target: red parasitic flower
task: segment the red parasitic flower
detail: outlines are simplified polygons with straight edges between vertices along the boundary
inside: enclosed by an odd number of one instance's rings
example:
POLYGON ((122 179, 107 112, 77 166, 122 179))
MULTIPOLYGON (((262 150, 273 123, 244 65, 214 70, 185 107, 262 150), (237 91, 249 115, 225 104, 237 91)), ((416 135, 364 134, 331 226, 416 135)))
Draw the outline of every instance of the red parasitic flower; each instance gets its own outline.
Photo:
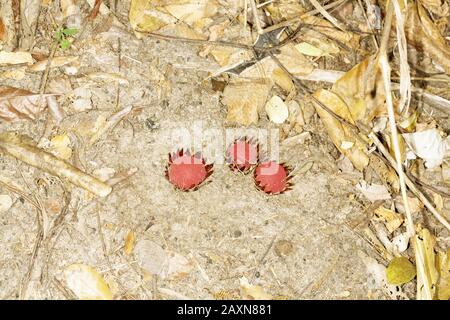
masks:
POLYGON ((258 144, 251 139, 245 138, 241 138, 234 141, 228 148, 226 152, 226 161, 230 167, 234 171, 240 171, 246 173, 250 171, 258 161, 258 155, 259 149, 258 144))
POLYGON ((175 187, 184 191, 196 190, 213 172, 213 164, 207 165, 200 153, 198 153, 191 155, 189 151, 181 150, 177 152, 169 155, 169 162, 166 168, 166 177, 175 187))
POLYGON ((279 194, 291 189, 292 184, 290 182, 291 177, 289 174, 290 169, 286 166, 284 164, 280 164, 274 161, 267 161, 263 162, 256 167, 254 174, 255 184, 258 189, 268 194, 279 194))

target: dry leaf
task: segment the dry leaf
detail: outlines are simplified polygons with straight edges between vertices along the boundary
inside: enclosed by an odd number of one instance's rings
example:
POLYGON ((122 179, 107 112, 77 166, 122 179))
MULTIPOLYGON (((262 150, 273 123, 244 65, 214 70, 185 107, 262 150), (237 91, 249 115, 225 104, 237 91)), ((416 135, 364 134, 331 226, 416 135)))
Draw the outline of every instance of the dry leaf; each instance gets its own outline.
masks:
POLYGON ((423 228, 416 234, 414 242, 417 265, 417 300, 432 300, 435 296, 437 283, 439 278, 439 274, 436 265, 436 255, 434 250, 436 242, 434 236, 430 233, 428 229, 423 228), (421 267, 423 264, 423 271, 421 267))
POLYGON ((302 42, 296 45, 295 44, 295 48, 301 53, 308 56, 319 57, 325 56, 329 56, 329 53, 326 52, 321 49, 314 46, 306 42, 302 42))
POLYGON ((257 123, 259 118, 259 111, 264 105, 271 87, 271 84, 263 83, 240 81, 228 84, 224 90, 222 102, 226 105, 228 109, 227 120, 233 122, 246 126, 257 123))
MULTIPOLYGON (((423 131, 405 134, 402 135, 408 145, 415 155, 425 160, 425 166, 428 168, 433 168, 437 167, 441 165, 443 161, 446 148, 446 140, 444 140, 437 129, 431 129, 423 131)), ((410 159, 413 157, 409 156, 407 157, 410 159)))
POLYGON ((6 42, 8 37, 7 35, 7 31, 4 23, 2 18, 0 16, 0 42, 6 42))
POLYGON ((162 279, 181 277, 189 273, 192 269, 192 264, 183 256, 179 254, 165 250, 155 242, 148 240, 141 240, 136 245, 134 249, 134 253, 139 266, 147 272, 153 275, 158 276, 162 279))
POLYGON ((439 16, 446 17, 450 14, 449 6, 449 2, 445 0, 420 0, 421 3, 426 9, 439 16))
MULTIPOLYGON (((331 139, 335 145, 344 155, 348 157, 356 168, 361 171, 369 164, 369 158, 367 154, 366 147, 361 143, 350 129, 342 124, 317 103, 315 103, 316 110, 320 117, 331 139), (341 146, 343 141, 349 141, 355 143, 350 149, 342 149, 341 146)), ((316 98, 335 113, 348 121, 354 123, 352 116, 345 102, 337 95, 333 92, 322 89, 314 92, 314 97, 316 98)))
POLYGON ((130 24, 133 29, 148 32, 152 32, 158 30, 164 26, 176 22, 175 18, 167 12, 163 12, 163 8, 157 6, 164 2, 160 0, 156 1, 140 0, 132 0, 130 5, 129 16, 130 24))
POLYGON ((385 208, 381 206, 374 211, 375 215, 383 220, 389 233, 391 233, 397 229, 402 225, 404 221, 403 216, 389 209, 385 208))
POLYGON ((44 110, 47 105, 45 97, 49 95, 42 95, 36 94, 24 89, 7 86, 0 86, 0 119, 8 121, 13 121, 21 119, 25 119, 34 120, 38 114, 44 110))
POLYGON ((374 73, 374 59, 369 57, 355 66, 341 77, 332 87, 332 91, 338 95, 346 104, 353 120, 362 122, 367 125, 377 116, 385 112, 384 102, 385 98, 383 83, 378 67, 374 73))
POLYGON ((25 76, 26 67, 24 65, 23 67, 19 67, 15 69, 9 70, 6 71, 0 74, 0 76, 1 78, 17 80, 22 80, 25 76))
MULTIPOLYGON (((63 56, 59 57, 55 57, 51 59, 50 68, 61 67, 72 63, 78 60, 78 56, 63 56)), ((38 62, 31 66, 28 70, 32 72, 36 72, 43 71, 47 68, 47 63, 48 59, 45 59, 38 62)))
POLYGON ((324 19, 314 16, 307 16, 302 19, 303 23, 310 25, 314 25, 314 30, 316 30, 330 38, 338 41, 350 47, 355 49, 359 47, 359 42, 360 36, 353 32, 337 30, 331 23, 324 19))
POLYGON ((384 185, 372 184, 367 184, 367 182, 363 180, 357 185, 357 189, 359 189, 367 199, 373 202, 380 200, 386 200, 391 199, 391 196, 388 190, 384 185))
POLYGON ((0 213, 6 212, 6 211, 10 209, 13 203, 12 198, 8 195, 0 195, 0 213))
POLYGON ((416 268, 407 258, 403 257, 395 257, 390 261, 388 266, 386 269, 386 276, 388 284, 397 285, 401 285, 406 283, 412 280, 416 275, 416 268))
POLYGON ((257 300, 269 300, 273 298, 270 294, 267 294, 261 286, 249 284, 248 279, 245 277, 241 277, 240 282, 241 294, 244 299, 257 300))
POLYGON ((0 65, 4 64, 8 65, 9 64, 22 64, 26 63, 27 64, 31 64, 33 63, 33 59, 30 53, 28 52, 22 52, 18 51, 16 52, 12 52, 0 51, 0 65))
POLYGON ((210 17, 216 14, 218 7, 218 3, 214 0, 176 0, 168 2, 171 3, 164 7, 170 14, 179 20, 183 21, 189 24, 193 24, 198 21, 206 17, 210 17))
POLYGON ((450 249, 445 252, 438 252, 437 262, 438 268, 440 275, 439 281, 437 285, 437 298, 441 300, 446 300, 450 299, 450 249))
POLYGON ((406 20, 405 30, 407 39, 408 42, 416 47, 443 67, 447 74, 450 74, 450 46, 446 41, 421 4, 422 3, 418 1, 410 4, 408 8, 408 16, 406 20))
POLYGON ((126 238, 125 239, 124 251, 126 255, 130 255, 133 251, 135 244, 135 234, 131 229, 127 234, 126 238))
POLYGON ((71 143, 70 139, 67 134, 62 134, 60 135, 54 136, 50 141, 50 150, 49 150, 52 154, 61 159, 66 160, 70 159, 72 155, 71 143))
POLYGON ((265 110, 270 121, 277 124, 281 124, 287 119, 289 115, 289 111, 288 108, 282 99, 278 96, 274 96, 266 103, 265 110))
POLYGON ((67 286, 74 292, 79 299, 86 300, 112 300, 112 294, 105 280, 95 269, 90 266, 81 264, 74 264, 67 267, 64 272, 67 286))

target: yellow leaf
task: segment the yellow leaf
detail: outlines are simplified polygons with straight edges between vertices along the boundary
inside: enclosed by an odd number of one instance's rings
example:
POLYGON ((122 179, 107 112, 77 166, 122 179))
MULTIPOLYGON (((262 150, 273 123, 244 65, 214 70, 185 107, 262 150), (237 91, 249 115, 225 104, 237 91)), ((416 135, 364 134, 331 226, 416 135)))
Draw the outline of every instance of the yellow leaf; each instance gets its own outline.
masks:
POLYGON ((309 56, 320 57, 324 56, 328 56, 329 54, 314 46, 306 42, 302 42, 296 45, 295 44, 295 48, 301 53, 309 56))
POLYGON ((155 1, 141 0, 132 0, 130 5, 129 16, 130 23, 131 27, 135 30, 139 30, 148 32, 152 32, 157 30, 161 28, 166 25, 177 22, 173 16, 166 12, 164 10, 160 5, 164 4, 164 1, 159 0, 155 1))
POLYGON ((172 1, 171 0, 172 4, 165 6, 165 9, 173 16, 179 20, 183 21, 189 24, 192 24, 206 17, 210 17, 216 14, 218 7, 216 1, 212 0, 178 0, 176 1, 172 1))
POLYGON ((50 150, 52 154, 61 159, 62 159, 66 160, 71 158, 72 154, 72 150, 70 147, 71 142, 70 139, 67 134, 61 134, 63 135, 59 135, 55 136, 51 139, 50 150))
POLYGON ((242 295, 244 299, 259 300, 268 300, 273 299, 271 295, 266 293, 262 287, 257 285, 253 285, 249 284, 248 279, 244 277, 243 276, 240 280, 240 286, 242 295))
POLYGON ((384 104, 385 98, 383 83, 379 69, 374 64, 375 62, 371 56, 358 64, 349 71, 344 74, 332 87, 332 91, 339 95, 347 105, 352 117, 353 121, 360 121, 366 124, 370 123, 375 117, 385 112, 384 104))
POLYGON ((432 236, 428 229, 422 228, 417 234, 414 239, 414 245, 417 268, 417 300, 429 300, 435 298, 436 288, 439 276, 436 266, 436 257, 434 249, 436 241, 433 235, 432 236))
POLYGON ((65 270, 65 277, 68 288, 74 292, 79 299, 86 300, 112 300, 112 294, 105 280, 95 269, 90 266, 81 264, 74 264, 69 266, 65 270))
POLYGON ((408 282, 412 280, 416 275, 416 271, 415 267, 407 258, 403 257, 394 257, 390 262, 386 270, 386 275, 388 283, 395 285, 400 285, 408 282))
POLYGON ((445 252, 439 252, 438 257, 438 268, 440 275, 439 281, 437 287, 437 298, 441 300, 446 300, 450 299, 450 248, 445 252))
POLYGON ((126 255, 130 255, 132 252, 134 248, 135 242, 135 235, 133 231, 131 230, 130 230, 127 235, 125 239, 125 243, 124 250, 126 255))
MULTIPOLYGON (((335 145, 343 154, 347 156, 354 166, 361 171, 369 164, 369 158, 365 146, 360 142, 352 131, 346 126, 345 126, 331 115, 317 103, 315 103, 316 110, 320 117, 331 139, 335 145), (343 141, 355 143, 352 147, 345 149, 341 148, 343 141)), ((354 122, 346 104, 338 95, 328 90, 320 89, 314 93, 314 97, 317 99, 335 113, 353 124, 354 122)))
POLYGON ((374 211, 375 215, 382 219, 385 223, 389 233, 391 233, 397 229, 402 225, 404 220, 402 216, 399 214, 389 209, 385 208, 381 206, 374 211))

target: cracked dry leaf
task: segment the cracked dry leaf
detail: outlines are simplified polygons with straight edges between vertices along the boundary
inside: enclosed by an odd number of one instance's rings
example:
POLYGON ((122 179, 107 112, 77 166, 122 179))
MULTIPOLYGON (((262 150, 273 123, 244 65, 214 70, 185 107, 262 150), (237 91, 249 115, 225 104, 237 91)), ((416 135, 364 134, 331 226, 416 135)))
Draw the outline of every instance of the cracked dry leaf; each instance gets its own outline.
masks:
POLYGON ((81 264, 74 264, 67 267, 64 272, 66 283, 68 287, 74 292, 79 299, 84 300, 112 300, 113 296, 104 278, 95 269, 90 266, 81 264))
POLYGON ((406 20, 405 31, 407 41, 442 66, 446 73, 450 75, 450 46, 446 41, 437 28, 420 2, 409 4, 408 11, 408 15, 406 20))
POLYGON ((450 248, 445 252, 438 252, 437 262, 438 268, 440 275, 439 281, 437 287, 437 298, 440 300, 446 300, 450 299, 450 248))
MULTIPOLYGON (((332 141, 339 150, 342 153, 349 158, 349 159, 356 168, 361 171, 368 165, 369 159, 366 148, 356 137, 354 133, 346 126, 342 124, 325 110, 318 103, 314 103, 316 110, 320 117, 332 141), (344 141, 354 142, 354 145, 350 148, 344 150, 341 146, 344 141)), ((351 123, 354 123, 352 115, 344 101, 336 94, 328 90, 320 89, 313 94, 315 98, 334 112, 351 123)))
POLYGON ((414 246, 417 264, 417 300, 430 300, 435 297, 437 284, 439 279, 439 273, 436 267, 436 260, 435 247, 436 241, 433 235, 426 228, 422 228, 415 236, 414 241, 414 246), (421 265, 425 268, 422 271, 421 265), (419 263, 420 260, 424 263, 419 263))
POLYGON ((8 121, 15 121, 21 119, 34 120, 38 114, 44 110, 47 105, 46 98, 49 94, 40 95, 24 89, 8 86, 0 86, 0 119, 8 121))
POLYGON ((269 83, 239 81, 228 84, 224 89, 222 101, 228 108, 227 120, 233 122, 246 126, 257 123, 259 119, 259 112, 266 102, 271 86, 269 83))
POLYGON ((416 275, 416 268, 407 258, 403 257, 394 257, 389 263, 386 269, 386 276, 388 284, 397 285, 401 285, 410 282, 416 275))
POLYGON ((143 0, 132 0, 130 5, 129 16, 130 24, 134 31, 139 31, 152 32, 158 30, 163 27, 169 24, 175 23, 176 19, 162 8, 162 4, 163 6, 166 1, 162 0, 153 1, 143 0))

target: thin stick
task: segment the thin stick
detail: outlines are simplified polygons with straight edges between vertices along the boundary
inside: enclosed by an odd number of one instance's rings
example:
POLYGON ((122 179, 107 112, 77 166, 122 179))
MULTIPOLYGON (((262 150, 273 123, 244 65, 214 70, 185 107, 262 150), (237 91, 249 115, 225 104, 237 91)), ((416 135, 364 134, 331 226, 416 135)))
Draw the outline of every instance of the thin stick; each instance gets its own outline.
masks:
POLYGON ((260 23, 258 14, 256 5, 255 0, 250 0, 250 3, 254 20, 257 30, 258 34, 262 34, 263 32, 263 28, 262 30, 261 25, 260 23))
POLYGON ((338 20, 329 14, 320 4, 320 3, 315 0, 309 0, 309 1, 316 9, 318 11, 323 15, 325 19, 326 19, 336 27, 341 30, 344 31, 346 30, 341 26, 341 25, 338 20))

